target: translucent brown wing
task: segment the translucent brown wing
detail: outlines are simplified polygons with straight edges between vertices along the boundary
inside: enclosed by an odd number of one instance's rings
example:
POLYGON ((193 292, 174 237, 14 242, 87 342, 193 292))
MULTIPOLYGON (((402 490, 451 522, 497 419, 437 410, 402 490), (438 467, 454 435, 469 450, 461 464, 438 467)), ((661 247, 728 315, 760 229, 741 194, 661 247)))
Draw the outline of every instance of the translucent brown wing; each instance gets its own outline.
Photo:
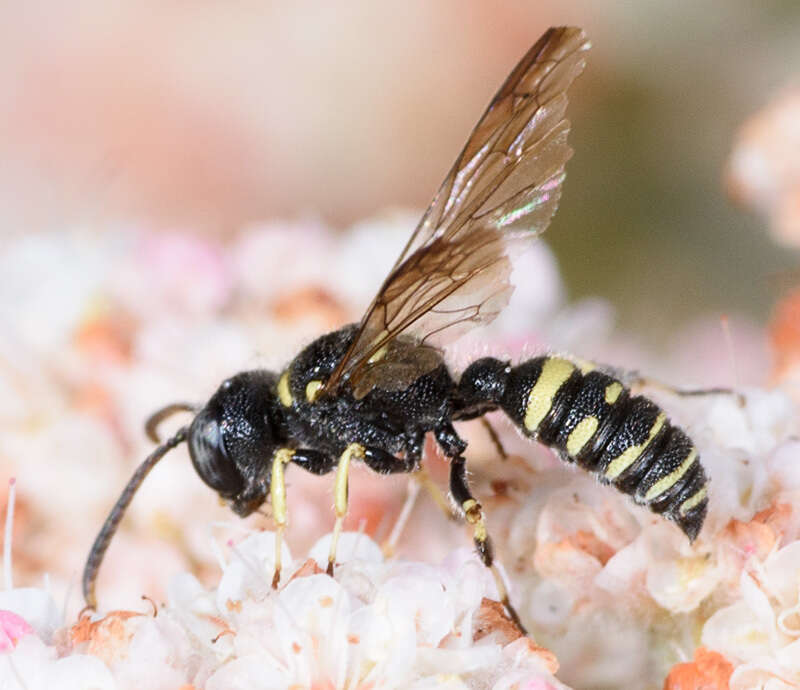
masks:
POLYGON ((391 390, 402 389, 442 360, 430 355, 431 346, 453 338, 474 325, 491 321, 507 303, 513 289, 509 282, 511 246, 521 238, 532 238, 544 231, 557 207, 566 163, 572 153, 567 143, 568 121, 564 118, 568 87, 583 69, 589 44, 580 28, 550 28, 519 62, 489 105, 394 266, 364 316, 352 344, 324 387, 329 392, 346 379, 358 398, 376 386, 391 390), (405 342, 420 342, 418 357, 403 347, 404 366, 399 367, 388 347, 399 335, 410 336, 405 342))

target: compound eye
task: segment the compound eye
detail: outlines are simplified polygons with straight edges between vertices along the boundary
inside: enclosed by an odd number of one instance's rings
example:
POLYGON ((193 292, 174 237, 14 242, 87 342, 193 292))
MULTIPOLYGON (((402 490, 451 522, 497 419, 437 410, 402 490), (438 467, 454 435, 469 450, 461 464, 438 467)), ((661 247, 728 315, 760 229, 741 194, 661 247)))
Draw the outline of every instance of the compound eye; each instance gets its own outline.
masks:
POLYGON ((234 461, 229 457, 225 448, 222 430, 218 421, 206 410, 202 410, 191 424, 188 442, 191 459, 196 471, 204 482, 223 496, 233 496, 244 488, 245 482, 234 461))

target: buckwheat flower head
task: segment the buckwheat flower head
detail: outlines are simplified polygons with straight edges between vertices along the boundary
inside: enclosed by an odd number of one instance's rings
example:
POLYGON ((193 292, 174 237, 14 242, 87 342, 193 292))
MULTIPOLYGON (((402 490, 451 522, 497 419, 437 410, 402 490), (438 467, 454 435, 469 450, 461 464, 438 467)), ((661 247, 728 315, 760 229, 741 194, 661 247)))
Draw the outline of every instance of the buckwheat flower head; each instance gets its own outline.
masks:
MULTIPOLYGON (((563 688, 550 674, 556 670, 555 658, 515 632, 503 615, 492 619, 493 582, 469 549, 454 553, 440 566, 400 560, 385 561, 378 546, 362 533, 344 533, 337 554, 342 561, 332 579, 320 570, 326 564, 330 537, 325 537, 312 547, 308 557, 293 563, 278 592, 268 590, 274 542, 272 533, 258 533, 238 544, 215 593, 199 593, 182 612, 190 617, 208 609, 211 595, 223 633, 217 643, 218 664, 206 681, 207 689, 266 687, 395 688, 448 687, 503 687, 510 675, 563 688)), ((292 564, 289 552, 284 550, 284 562, 292 564)))
MULTIPOLYGON (((799 449, 797 408, 786 391, 752 388, 740 396, 726 394, 694 399, 662 398, 672 418, 690 431, 708 475, 711 500, 704 528, 694 545, 673 525, 609 487, 555 459, 532 462, 529 452, 527 464, 477 465, 486 475, 481 484, 495 486, 502 476, 510 489, 489 504, 493 534, 497 537, 501 559, 509 568, 521 614, 537 639, 557 653, 561 666, 560 678, 574 686, 641 687, 664 680, 671 664, 691 657, 699 641, 698 635, 715 612, 742 598, 741 577, 781 546, 800 537, 800 512, 796 509, 800 479, 796 460, 799 449)), ((703 644, 727 663, 736 664, 727 647, 703 633, 703 644)), ((501 433, 502 441, 519 453, 514 435, 501 433)), ((753 615, 752 607, 737 609, 742 619, 753 615)), ((478 489, 478 495, 491 494, 491 489, 478 489)))
MULTIPOLYGON (((800 540, 800 447, 796 403, 788 392, 796 356, 775 376, 776 389, 763 387, 764 355, 747 348, 739 370, 753 386, 738 394, 686 398, 644 389, 693 440, 710 480, 709 514, 694 545, 675 526, 520 434, 499 412, 488 416, 510 456, 503 460, 480 422, 458 424, 466 440, 471 489, 486 509, 487 525, 521 618, 543 649, 514 629, 498 602, 493 580, 471 553, 469 528, 444 519, 422 492, 390 559, 377 548, 401 510, 409 478, 379 476, 358 465, 351 473, 349 529, 363 522, 365 534, 345 534, 334 579, 324 574, 328 541, 314 542, 332 522, 330 481, 293 468, 287 476, 291 524, 285 535, 281 587, 270 588, 275 545, 267 515, 257 514, 244 523, 232 520, 192 470, 185 448, 178 449, 147 478, 109 552, 97 585, 104 616, 78 619, 75 575, 118 490, 150 447, 140 429, 147 414, 170 400, 204 401, 227 375, 262 366, 278 371, 313 337, 359 317, 406 237, 413 220, 394 215, 361 224, 341 238, 319 224, 278 222, 244 229, 227 244, 175 235, 160 239, 141 229, 117 236, 42 236, 15 240, 3 264, 24 287, 6 316, 18 338, 0 341, 0 455, 19 480, 14 549, 20 582, 39 584, 42 571, 50 574, 48 590, 31 587, 0 593, 0 626, 9 642, 0 662, 24 679, 24 687, 68 687, 163 688, 311 687, 316 688, 470 687, 542 690, 566 687, 652 687, 692 679, 746 687, 792 678, 795 601, 782 583, 797 577, 784 553, 800 540), (45 275, 53 283, 58 312, 54 317, 39 284, 45 275), (41 253, 41 273, 21 274, 17 266, 41 253), (138 598, 142 592, 167 603, 156 614, 138 598), (224 548, 209 548, 210 534, 223 533, 224 548), (207 282, 206 290, 191 292, 195 273, 207 282), (137 274, 148 282, 139 292, 137 274)), ((648 370, 655 357, 614 326, 613 308, 596 298, 568 306, 554 259, 541 242, 515 264, 517 292, 497 321, 446 350, 455 374, 486 353, 517 363, 552 350, 648 370)), ((713 376, 726 366, 715 331, 683 330, 687 359, 667 361, 658 372, 666 381, 689 383, 697 370, 713 376)), ((423 462, 436 484, 446 487, 448 467, 429 442, 423 462)))
MULTIPOLYGON (((552 676, 557 669, 555 656, 518 632, 495 599, 493 580, 468 548, 453 553, 440 565, 383 558, 380 547, 362 533, 342 534, 335 577, 328 576, 319 567, 326 563, 330 537, 322 538, 303 559, 294 560, 284 544, 282 581, 277 590, 271 587, 275 539, 271 532, 256 532, 230 548, 217 587, 205 588, 190 573, 176 576, 170 585, 168 603, 155 612, 113 611, 96 618, 83 617, 71 627, 45 636, 28 624, 13 649, 0 659, 5 688, 45 688, 58 677, 59 687, 142 688, 190 687, 217 690, 284 688, 474 688, 563 690, 567 687, 552 676)), ((16 601, 17 619, 32 609, 16 601)))
POLYGON ((757 687, 772 690, 781 690, 800 686, 800 542, 795 541, 787 546, 773 551, 763 560, 752 560, 747 571, 742 572, 739 585, 740 600, 717 611, 705 624, 702 635, 703 643, 718 650, 737 665, 730 679, 730 687, 734 690, 757 687))

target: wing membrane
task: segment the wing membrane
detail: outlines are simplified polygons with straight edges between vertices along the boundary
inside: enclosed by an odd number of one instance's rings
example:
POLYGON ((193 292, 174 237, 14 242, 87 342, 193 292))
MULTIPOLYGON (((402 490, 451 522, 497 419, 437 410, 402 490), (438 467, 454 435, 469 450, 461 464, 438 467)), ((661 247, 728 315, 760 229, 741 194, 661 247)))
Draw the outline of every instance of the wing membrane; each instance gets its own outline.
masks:
POLYGON ((506 305, 513 289, 509 283, 511 247, 521 238, 532 238, 544 231, 556 209, 564 177, 564 167, 572 152, 567 143, 569 124, 564 117, 567 103, 566 90, 584 67, 588 41, 580 28, 550 28, 521 60, 495 95, 363 318, 351 346, 326 384, 328 392, 347 379, 358 398, 377 385, 392 390, 400 389, 433 367, 436 358, 421 355, 415 367, 407 356, 403 367, 393 366, 386 347, 400 335, 410 336, 424 345, 434 345, 456 336, 474 325, 491 321, 506 305))

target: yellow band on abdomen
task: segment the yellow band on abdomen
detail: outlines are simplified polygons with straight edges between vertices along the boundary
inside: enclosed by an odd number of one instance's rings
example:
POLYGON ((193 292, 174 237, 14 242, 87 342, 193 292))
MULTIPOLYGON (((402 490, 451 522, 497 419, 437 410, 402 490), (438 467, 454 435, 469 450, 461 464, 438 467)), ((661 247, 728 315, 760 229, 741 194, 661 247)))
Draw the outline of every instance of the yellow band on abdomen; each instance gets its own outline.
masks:
POLYGON ((686 515, 689 511, 701 503, 707 497, 707 486, 704 486, 692 496, 682 503, 679 509, 679 514, 682 516, 686 515))
POLYGON ((575 370, 575 366, 569 361, 559 358, 547 358, 543 363, 541 372, 528 397, 524 421, 525 428, 530 432, 535 432, 552 407, 554 398, 563 385, 570 377, 575 370))
POLYGON ((666 421, 666 415, 662 412, 658 416, 652 426, 647 438, 643 443, 629 447, 609 464, 605 472, 605 477, 611 480, 615 479, 631 465, 640 456, 647 446, 661 429, 666 421))
POLYGON ((623 387, 621 383, 615 381, 606 387, 604 397, 607 404, 614 404, 618 398, 623 389, 623 387))
POLYGON ((697 458, 697 450, 693 447, 683 463, 675 470, 655 483, 646 493, 644 499, 646 503, 650 502, 673 486, 690 468, 694 463, 697 458))
POLYGON ((570 433, 567 439, 566 446, 567 453, 574 458, 592 437, 598 428, 599 422, 598 418, 594 416, 587 416, 578 423, 570 433))

